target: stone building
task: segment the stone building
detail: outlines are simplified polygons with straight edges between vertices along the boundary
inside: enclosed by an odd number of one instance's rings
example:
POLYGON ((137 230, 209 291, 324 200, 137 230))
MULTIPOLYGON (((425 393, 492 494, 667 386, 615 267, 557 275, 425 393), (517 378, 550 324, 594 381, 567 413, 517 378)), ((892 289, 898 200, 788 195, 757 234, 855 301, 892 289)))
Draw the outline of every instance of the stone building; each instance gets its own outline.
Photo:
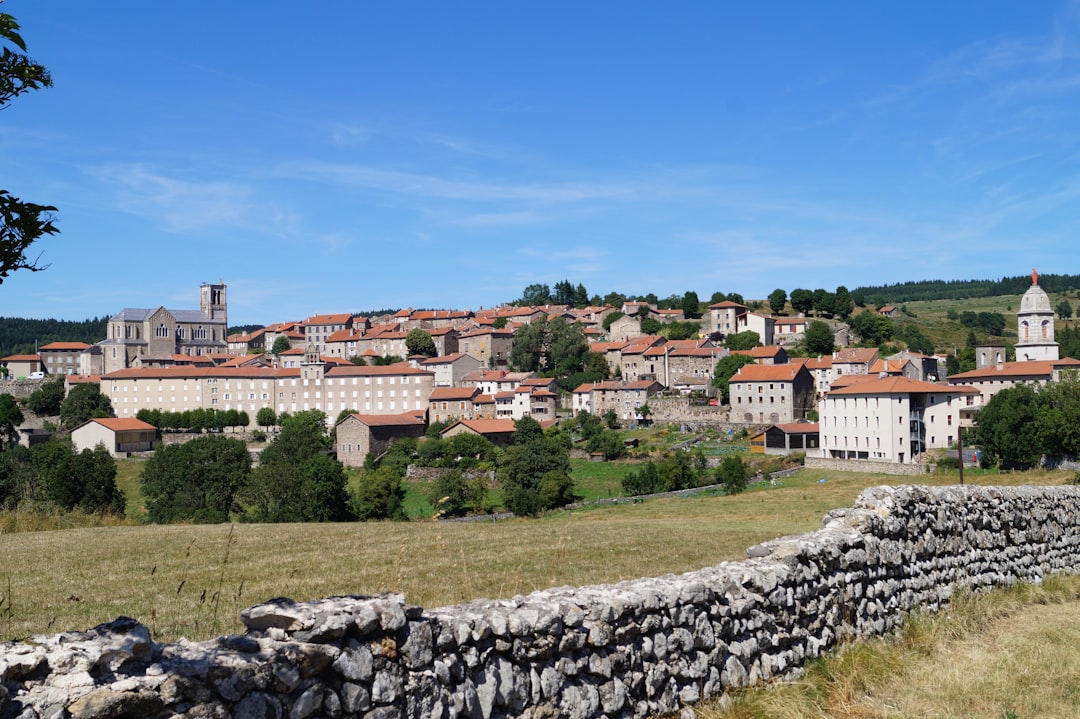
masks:
POLYGON ((108 373, 134 366, 136 358, 147 358, 156 363, 170 363, 173 355, 202 355, 227 353, 227 286, 220 282, 216 284, 204 284, 200 286, 200 306, 198 310, 168 309, 161 305, 155 309, 125 308, 110 318, 107 327, 108 337, 98 344, 102 351, 104 372, 108 373))
POLYGON ((418 438, 423 436, 426 430, 426 424, 422 413, 413 412, 391 415, 351 414, 337 424, 336 440, 337 444, 337 458, 347 467, 362 467, 369 452, 378 455, 386 451, 392 443, 398 439, 407 437, 418 438))
POLYGON ((751 364, 743 366, 729 381, 731 414, 731 420, 735 422, 780 424, 805 419, 807 410, 813 406, 814 396, 814 380, 809 371, 803 364, 790 363, 778 365, 767 365, 751 364))

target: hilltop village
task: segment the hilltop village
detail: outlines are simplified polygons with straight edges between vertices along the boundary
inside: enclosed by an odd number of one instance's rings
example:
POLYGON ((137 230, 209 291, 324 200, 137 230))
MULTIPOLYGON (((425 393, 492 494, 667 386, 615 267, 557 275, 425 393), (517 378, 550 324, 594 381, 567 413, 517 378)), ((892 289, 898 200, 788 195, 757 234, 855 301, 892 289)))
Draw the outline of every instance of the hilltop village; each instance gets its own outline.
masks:
MULTIPOLYGON (((116 419, 91 421, 82 443, 104 442, 118 455, 151 449, 154 427, 137 419, 141 412, 242 411, 253 428, 260 411, 279 415, 319 409, 336 428, 337 456, 347 466, 361 466, 369 452, 383 450, 398 437, 419 437, 435 422, 444 436, 473 432, 498 442, 513 433, 515 420, 530 416, 544 425, 583 412, 615 418, 624 427, 650 420, 713 422, 753 429, 762 452, 801 451, 841 468, 871 464, 918 465, 927 451, 954 447, 963 428, 998 391, 1018 384, 1043 385, 1080 366, 1080 360, 1059 357, 1050 300, 1035 275, 1016 312, 1016 361, 1005 361, 1005 346, 979 346, 975 370, 947 376, 945 357, 908 351, 882 357, 878 349, 847 346, 859 339, 845 323, 830 322, 834 351, 810 357, 788 357, 788 349, 800 345, 813 319, 765 314, 730 300, 710 304, 695 338, 673 339, 645 330, 686 320, 683 311, 638 301, 615 306, 506 306, 476 311, 404 310, 380 318, 326 313, 229 336, 226 284, 202 284, 198 309, 124 308, 108 319, 108 336, 98 343, 56 342, 42 346, 36 355, 13 355, 0 360, 10 376, 37 378, 64 375, 67 386, 95 382, 110 400, 116 419), (540 327, 559 327, 584 344, 601 379, 561 388, 557 373, 543 371, 547 355, 520 351, 540 327), (722 359, 738 358, 727 383, 713 382, 722 359), (729 349, 727 338, 753 332, 751 349, 729 349)), ((885 317, 897 310, 888 306, 875 310, 885 317)))

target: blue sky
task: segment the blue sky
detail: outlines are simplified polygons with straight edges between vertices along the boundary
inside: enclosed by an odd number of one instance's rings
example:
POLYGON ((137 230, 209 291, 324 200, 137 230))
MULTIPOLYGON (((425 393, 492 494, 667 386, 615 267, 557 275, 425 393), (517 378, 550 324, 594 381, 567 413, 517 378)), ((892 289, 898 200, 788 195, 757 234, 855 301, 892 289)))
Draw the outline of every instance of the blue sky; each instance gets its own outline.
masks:
POLYGON ((855 286, 924 279, 996 278, 1030 272, 1080 273, 1080 4, 1050 2, 713 2, 375 3, 334 0, 309 3, 191 0, 187 2, 8 0, 0 7, 18 20, 32 56, 52 71, 55 87, 19 98, 0 114, 0 185, 27 200, 57 205, 61 235, 37 243, 48 271, 14 273, 0 285, 0 315, 76 319, 112 314, 123 307, 197 307, 199 283, 223 279, 228 285, 231 324, 269 323, 321 313, 397 307, 480 308, 515 299, 529 283, 582 282, 592 295, 731 291, 760 299, 776 288, 855 286))

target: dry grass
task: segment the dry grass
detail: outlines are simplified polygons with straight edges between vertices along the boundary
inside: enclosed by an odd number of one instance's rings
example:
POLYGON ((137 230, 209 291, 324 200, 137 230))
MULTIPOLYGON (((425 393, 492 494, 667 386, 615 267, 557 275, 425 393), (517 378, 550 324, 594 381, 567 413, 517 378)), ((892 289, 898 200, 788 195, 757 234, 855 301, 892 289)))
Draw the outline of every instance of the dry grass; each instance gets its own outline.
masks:
MULTIPOLYGON (((0 535, 0 639, 37 633, 86 628, 121 615, 133 616, 150 626, 157 639, 200 638, 239 631, 238 610, 278 595, 305 600, 333 595, 401 591, 411 603, 433 607, 480 597, 506 597, 552 586, 589 584, 692 570, 722 561, 744 559, 746 547, 774 537, 816 530, 826 510, 850 505, 861 489, 898 478, 806 470, 783 486, 734 496, 675 499, 553 514, 540 520, 487 523, 366 523, 314 525, 125 526, 0 535)), ((969 472, 968 481, 990 484, 1063 483, 1069 473, 1036 473, 974 477, 969 472)), ((927 484, 954 483, 956 474, 920 477, 927 484)))
POLYGON ((897 638, 870 641, 850 646, 812 665, 804 679, 797 682, 741 692, 730 704, 718 703, 697 709, 699 719, 791 719, 813 717, 824 719, 891 719, 985 717, 997 719, 1038 717, 1063 718, 1080 716, 1080 689, 1075 680, 1080 667, 1080 612, 1080 577, 1053 578, 1040 587, 1024 586, 956 599, 943 615, 914 617, 897 638))

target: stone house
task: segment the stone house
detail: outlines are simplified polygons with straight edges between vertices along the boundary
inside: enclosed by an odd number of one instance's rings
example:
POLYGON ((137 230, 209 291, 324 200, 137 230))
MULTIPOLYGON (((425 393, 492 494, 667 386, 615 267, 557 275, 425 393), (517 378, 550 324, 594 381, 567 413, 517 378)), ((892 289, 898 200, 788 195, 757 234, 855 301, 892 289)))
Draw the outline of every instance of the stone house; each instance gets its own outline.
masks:
POLYGON ((305 344, 314 346, 320 354, 326 352, 326 343, 329 337, 339 331, 352 329, 353 321, 352 315, 348 313, 315 315, 306 319, 302 324, 305 344))
POLYGON ((477 387, 444 387, 434 387, 429 398, 429 420, 432 424, 436 422, 445 423, 461 419, 470 419, 474 418, 473 402, 481 393, 477 387))
POLYGON ((637 409, 648 402, 650 398, 659 394, 663 387, 657 380, 639 380, 635 381, 613 380, 593 384, 590 403, 593 408, 592 413, 603 416, 610 410, 614 410, 618 418, 625 423, 633 423, 638 420, 637 409))
POLYGON ((730 418, 733 422, 781 424, 805 419, 807 411, 813 407, 814 395, 814 381, 805 365, 789 363, 780 365, 764 365, 752 364, 744 366, 729 381, 731 413, 730 418))
POLYGON ((871 368, 880 356, 876 348, 846 348, 833 353, 832 360, 832 370, 834 378, 854 374, 862 375, 869 374, 871 368))
POLYGON ((91 345, 81 342, 52 342, 43 346, 39 347, 38 354, 45 371, 48 375, 62 375, 79 374, 81 366, 81 355, 90 349, 91 345))
POLYGON ((738 332, 738 317, 746 313, 746 306, 730 301, 723 301, 709 306, 704 328, 710 334, 718 334, 724 336, 738 332))
POLYGON ((635 315, 627 314, 611 322, 608 331, 608 337, 611 342, 623 342, 643 336, 644 334, 641 328, 641 319, 635 315))
POLYGON ((420 361, 418 366, 423 369, 434 373, 434 382, 436 387, 448 387, 461 386, 466 375, 481 370, 482 366, 479 360, 463 353, 453 353, 453 354, 437 356, 420 361))
POLYGON ((458 351, 473 357, 480 361, 484 367, 504 367, 508 364, 513 340, 513 332, 506 330, 497 330, 493 328, 482 327, 460 334, 458 338, 458 351))
POLYGON ((753 358, 756 364, 772 365, 785 364, 790 360, 784 348, 774 345, 771 346, 761 346, 753 348, 749 350, 733 350, 731 354, 746 356, 753 358))
POLYGON ((422 413, 411 412, 392 415, 370 415, 352 414, 344 418, 336 425, 336 447, 338 460, 347 467, 362 467, 369 453, 378 456, 387 450, 395 440, 408 437, 419 438, 425 435, 426 425, 422 413))
POLYGON ((773 340, 776 345, 783 345, 796 344, 800 342, 804 336, 807 324, 806 318, 778 317, 774 319, 773 340))

